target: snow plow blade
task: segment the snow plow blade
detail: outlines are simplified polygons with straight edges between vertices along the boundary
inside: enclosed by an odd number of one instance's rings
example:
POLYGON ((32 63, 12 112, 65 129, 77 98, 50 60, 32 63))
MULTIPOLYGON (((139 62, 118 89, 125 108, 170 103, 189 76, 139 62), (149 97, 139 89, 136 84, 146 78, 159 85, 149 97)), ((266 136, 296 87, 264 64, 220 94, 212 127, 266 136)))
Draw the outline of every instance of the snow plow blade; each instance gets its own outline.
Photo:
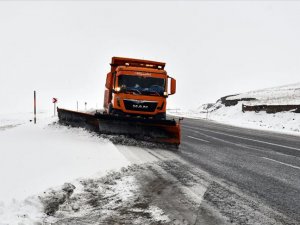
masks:
POLYGON ((99 132, 109 134, 120 134, 129 136, 137 139, 149 141, 159 142, 177 145, 181 144, 180 143, 180 124, 173 119, 171 120, 163 120, 149 119, 129 117, 116 116, 112 115, 100 114, 95 114, 95 115, 99 122, 99 132))
POLYGON ((173 119, 162 120, 143 118, 139 118, 123 116, 118 116, 105 114, 97 112, 95 113, 85 113, 62 109, 57 108, 59 120, 60 122, 65 124, 75 126, 82 127, 98 132, 102 134, 123 135, 139 140, 168 144, 178 147, 180 143, 180 123, 173 119))

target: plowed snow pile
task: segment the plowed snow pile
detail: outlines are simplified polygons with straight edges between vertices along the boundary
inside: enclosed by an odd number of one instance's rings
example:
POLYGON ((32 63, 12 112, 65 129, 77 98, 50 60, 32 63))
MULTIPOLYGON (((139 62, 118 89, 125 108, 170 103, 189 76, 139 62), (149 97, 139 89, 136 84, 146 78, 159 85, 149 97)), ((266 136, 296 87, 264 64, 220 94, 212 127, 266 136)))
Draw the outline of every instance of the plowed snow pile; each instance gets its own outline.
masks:
POLYGON ((300 83, 295 84, 261 90, 253 91, 225 98, 228 100, 251 98, 255 98, 257 100, 245 101, 241 101, 236 105, 227 107, 219 101, 214 104, 206 104, 199 107, 198 109, 185 112, 181 111, 173 114, 193 118, 199 118, 212 120, 232 125, 245 127, 249 128, 260 129, 275 131, 296 135, 300 135, 300 113, 288 112, 280 112, 272 114, 269 114, 263 111, 259 112, 242 112, 242 104, 251 105, 300 105, 300 83))
POLYGON ((52 118, 47 113, 39 114, 38 121, 36 125, 28 121, 32 118, 32 114, 0 115, 0 149, 1 153, 0 162, 0 224, 33 224, 35 220, 39 221, 43 214, 42 204, 36 195, 51 187, 59 186, 69 181, 83 177, 88 179, 88 177, 105 175, 107 171, 114 169, 119 169, 130 164, 129 162, 112 143, 82 129, 71 129, 56 124, 56 118, 52 118))

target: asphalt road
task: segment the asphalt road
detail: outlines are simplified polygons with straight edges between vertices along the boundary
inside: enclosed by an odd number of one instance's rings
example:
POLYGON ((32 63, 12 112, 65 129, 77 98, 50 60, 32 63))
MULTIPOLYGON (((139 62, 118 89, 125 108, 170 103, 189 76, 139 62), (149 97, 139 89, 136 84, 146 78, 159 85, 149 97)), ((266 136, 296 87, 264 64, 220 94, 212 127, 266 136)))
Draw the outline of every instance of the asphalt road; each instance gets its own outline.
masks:
MULTIPOLYGON (((186 161, 196 168, 198 168, 210 174, 213 178, 226 184, 228 188, 226 193, 219 188, 215 187, 205 198, 207 202, 225 216, 232 217, 229 213, 230 204, 234 204, 238 211, 237 201, 243 201, 247 206, 251 208, 249 215, 243 215, 242 211, 234 217, 245 217, 244 220, 240 220, 235 223, 246 224, 253 213, 260 211, 262 215, 271 217, 280 224, 300 224, 300 137, 256 130, 234 127, 204 120, 189 119, 185 118, 182 122, 182 142, 178 154, 186 161), (241 194, 236 198, 234 197, 237 190, 241 194)), ((261 224, 264 224, 262 217, 261 224)))

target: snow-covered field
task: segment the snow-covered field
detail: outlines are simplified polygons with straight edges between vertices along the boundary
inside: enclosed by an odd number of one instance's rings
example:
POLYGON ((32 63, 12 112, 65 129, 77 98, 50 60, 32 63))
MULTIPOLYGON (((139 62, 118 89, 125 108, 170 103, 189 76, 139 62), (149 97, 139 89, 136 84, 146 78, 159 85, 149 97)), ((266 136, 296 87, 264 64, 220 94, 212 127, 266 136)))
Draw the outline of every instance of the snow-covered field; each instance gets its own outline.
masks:
POLYGON ((30 224, 43 215, 40 201, 37 199, 36 195, 51 187, 59 186, 65 183, 82 177, 86 178, 94 176, 100 176, 105 175, 107 171, 114 169, 119 169, 124 166, 128 166, 130 163, 111 142, 93 135, 82 129, 70 129, 56 124, 57 119, 46 113, 38 113, 38 121, 36 125, 31 122, 32 114, 28 113, 23 114, 2 114, 0 121, 0 177, 1 181, 0 190, 0 224, 17 224, 22 222, 26 224, 30 224))
POLYGON ((219 100, 216 104, 203 105, 194 110, 184 111, 179 110, 175 111, 170 111, 169 113, 174 115, 192 118, 206 119, 216 121, 222 123, 249 128, 267 130, 279 132, 296 135, 300 135, 300 113, 286 112, 281 112, 273 114, 268 114, 265 112, 242 112, 242 104, 250 105, 263 104, 274 105, 278 104, 279 105, 300 104, 300 83, 295 83, 297 84, 288 85, 243 93, 235 96, 229 97, 226 99, 231 100, 245 98, 255 98, 258 100, 250 101, 240 101, 236 106, 225 107, 219 100))
MULTIPOLYGON (((11 225, 54 224, 64 224, 63 220, 70 218, 72 220, 78 216, 90 220, 90 214, 94 214, 95 210, 101 211, 101 219, 106 220, 119 216, 121 221, 124 210, 130 212, 125 217, 144 221, 137 224, 150 224, 154 221, 168 221, 168 218, 160 208, 152 203, 146 207, 140 208, 144 200, 139 198, 143 185, 136 181, 135 176, 143 174, 143 171, 147 171, 147 167, 138 167, 144 164, 157 162, 158 158, 151 154, 147 150, 132 146, 122 146, 113 144, 111 139, 118 138, 113 136, 103 138, 103 137, 80 128, 72 128, 59 125, 56 117, 44 112, 38 114, 37 124, 32 124, 32 113, 0 114, 0 178, 1 182, 0 189, 0 225, 11 225), (136 204, 137 213, 130 208, 136 204), (135 175, 126 173, 134 171, 135 175), (100 205, 96 202, 102 200, 100 205), (142 203, 137 204, 140 200, 142 203)), ((169 156, 165 159, 173 159, 169 156)), ((100 221, 97 217, 94 221, 100 221)))

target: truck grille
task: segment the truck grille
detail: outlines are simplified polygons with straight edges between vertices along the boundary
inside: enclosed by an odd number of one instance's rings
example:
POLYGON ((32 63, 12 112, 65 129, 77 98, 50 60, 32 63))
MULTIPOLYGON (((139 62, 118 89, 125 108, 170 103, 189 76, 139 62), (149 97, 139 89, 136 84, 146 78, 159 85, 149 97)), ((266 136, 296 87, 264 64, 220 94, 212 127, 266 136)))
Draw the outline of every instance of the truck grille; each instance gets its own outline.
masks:
POLYGON ((126 110, 138 111, 153 112, 154 112, 157 106, 157 102, 149 101, 130 100, 124 100, 124 103, 126 110))

